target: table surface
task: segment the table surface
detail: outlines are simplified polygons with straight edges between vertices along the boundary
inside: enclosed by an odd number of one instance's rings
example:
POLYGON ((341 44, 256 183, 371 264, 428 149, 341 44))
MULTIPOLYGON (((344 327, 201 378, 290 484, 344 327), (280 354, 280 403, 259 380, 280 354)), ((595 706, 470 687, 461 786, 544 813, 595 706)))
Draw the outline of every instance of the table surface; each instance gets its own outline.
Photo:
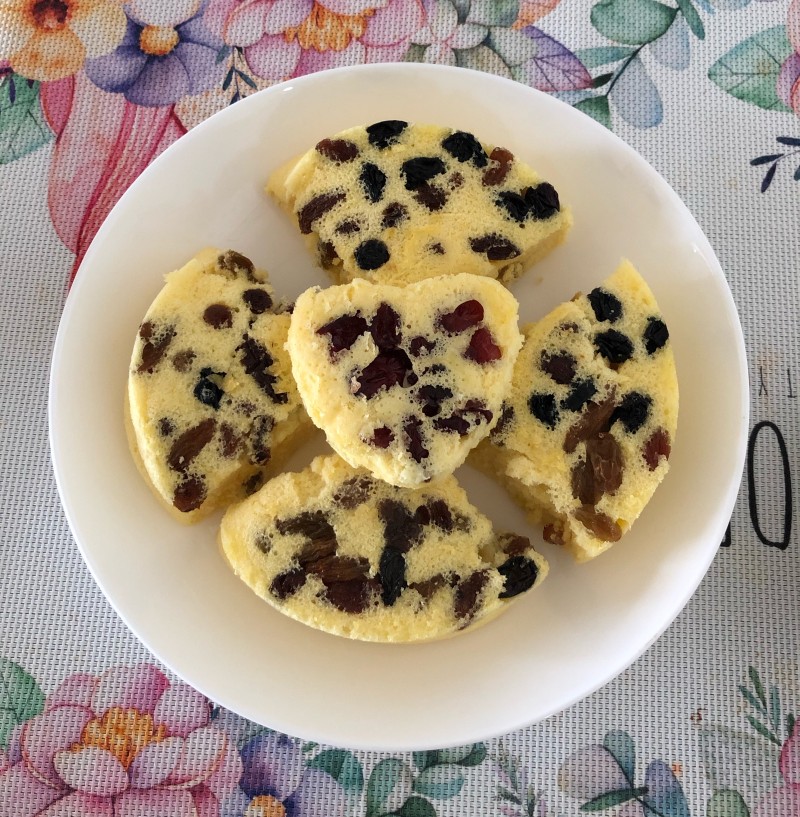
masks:
POLYGON ((0 817, 73 815, 295 817, 299 815, 494 815, 551 817, 589 812, 642 817, 788 817, 800 815, 800 730, 792 737, 800 702, 800 626, 798 541, 791 510, 800 459, 797 394, 800 389, 800 220, 800 3, 729 0, 299 0, 136 0, 124 6, 105 0, 28 1, 0 9, 0 255, 2 259, 0 451, 0 817), (210 702, 161 668, 112 611, 82 561, 60 506, 49 459, 46 420, 48 370, 56 329, 70 282, 103 218, 144 166, 188 129, 221 108, 280 80, 340 65, 401 60, 436 62, 494 72, 557 95, 610 127, 664 175, 696 217, 718 254, 739 309, 749 358, 752 418, 746 470, 728 534, 704 581, 676 622, 638 662, 597 693, 545 722, 485 743, 413 754, 368 752, 314 745, 258 727, 210 702))

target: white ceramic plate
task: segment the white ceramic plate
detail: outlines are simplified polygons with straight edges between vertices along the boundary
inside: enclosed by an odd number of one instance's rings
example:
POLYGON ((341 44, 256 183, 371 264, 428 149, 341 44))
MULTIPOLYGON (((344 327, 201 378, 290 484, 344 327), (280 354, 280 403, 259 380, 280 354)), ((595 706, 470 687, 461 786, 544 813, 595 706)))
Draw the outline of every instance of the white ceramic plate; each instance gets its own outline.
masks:
MULTIPOLYGON (((433 748, 485 739, 536 722, 590 693, 627 667, 673 620, 698 585, 719 545, 735 500, 744 457, 748 402, 744 347, 735 307, 715 255, 692 216, 660 176, 617 137, 565 104, 511 81, 459 69, 408 64, 355 67, 316 74, 270 88, 230 107, 194 129, 153 163, 129 189, 97 234, 67 301, 54 352, 50 396, 51 445, 57 480, 71 528, 93 575, 125 622, 158 658, 208 697, 255 721, 306 739, 354 747, 391 750, 433 748), (671 330, 681 390, 680 420, 671 471, 629 536, 592 564, 576 566, 554 547, 542 544, 552 570, 543 587, 481 630, 441 642, 412 646, 360 644, 317 632, 282 616, 260 600, 228 570, 216 547, 216 520, 184 529, 162 511, 140 478, 127 448, 122 406, 130 352, 138 324, 162 283, 162 276, 207 244, 236 248, 269 269, 277 292, 293 297, 309 285, 325 283, 288 220, 261 191, 272 169, 338 129, 390 118, 449 124, 509 148, 553 182, 574 213, 575 226, 566 244, 514 286, 524 320, 538 318, 578 290, 592 288, 627 255, 651 284, 671 330)), ((459 474, 475 503, 505 527, 540 537, 499 489, 466 467, 459 474)))

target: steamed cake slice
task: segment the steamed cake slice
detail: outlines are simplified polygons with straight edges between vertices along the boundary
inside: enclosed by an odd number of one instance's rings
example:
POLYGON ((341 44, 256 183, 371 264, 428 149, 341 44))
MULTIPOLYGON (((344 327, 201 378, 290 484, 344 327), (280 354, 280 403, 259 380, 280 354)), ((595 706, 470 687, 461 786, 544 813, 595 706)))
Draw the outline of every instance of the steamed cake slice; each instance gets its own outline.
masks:
POLYGON ((490 279, 462 274, 425 280, 405 287, 375 284, 359 279, 345 285, 307 290, 296 300, 288 335, 288 348, 298 389, 312 422, 325 431, 330 446, 352 466, 368 468, 375 476, 397 486, 412 487, 453 472, 496 423, 522 339, 517 327, 517 302, 503 286, 490 279))
POLYGON ((543 524, 545 539, 566 546, 579 561, 589 560, 607 549, 631 527, 668 471, 668 461, 676 430, 678 410, 678 385, 668 330, 651 290, 629 262, 623 262, 617 271, 594 290, 560 306, 536 324, 524 328, 525 343, 517 361, 512 388, 496 428, 471 457, 471 462, 496 475, 534 520, 543 524))
POLYGON ((417 490, 394 488, 332 455, 315 459, 307 469, 298 473, 285 473, 268 482, 259 492, 225 512, 219 533, 222 549, 234 571, 254 592, 285 614, 319 630, 360 640, 402 642, 440 638, 483 622, 505 610, 513 599, 542 582, 548 565, 523 536, 494 533, 490 521, 472 506, 453 477, 417 490))
POLYGON ((392 120, 349 129, 323 140, 297 160, 275 172, 267 188, 293 216, 319 262, 340 284, 359 277, 378 282, 401 284, 455 272, 467 272, 509 282, 562 242, 571 224, 571 213, 561 205, 556 189, 506 149, 479 142, 472 134, 445 127, 392 120))
POLYGON ((236 252, 207 249, 166 277, 165 285, 148 310, 136 336, 128 378, 127 405, 130 444, 143 474, 176 519, 194 523, 214 509, 246 495, 259 487, 267 473, 289 452, 296 438, 311 428, 292 378, 285 345, 290 315, 276 312, 273 293, 265 273, 255 269, 250 260, 236 252))

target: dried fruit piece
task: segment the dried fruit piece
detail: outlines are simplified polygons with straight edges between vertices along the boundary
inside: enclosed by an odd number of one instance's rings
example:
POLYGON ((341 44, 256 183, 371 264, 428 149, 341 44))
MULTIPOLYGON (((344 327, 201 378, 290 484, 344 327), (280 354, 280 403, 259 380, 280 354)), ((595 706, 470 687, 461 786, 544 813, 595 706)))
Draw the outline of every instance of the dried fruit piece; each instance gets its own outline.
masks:
POLYGON ((515 411, 513 406, 509 404, 504 404, 498 421, 490 433, 490 435, 496 444, 498 442, 497 438, 503 435, 503 434, 510 426, 515 416, 515 411))
POLYGON ((600 287, 597 287, 588 293, 587 297, 597 320, 601 322, 608 321, 612 323, 616 322, 622 315, 623 310, 621 301, 616 296, 600 287))
POLYGON ((452 531, 454 527, 454 520, 450 508, 444 500, 440 499, 428 500, 426 507, 429 513, 430 523, 448 533, 452 531))
POLYGON ((603 494, 614 495, 622 483, 624 458, 619 444, 615 437, 609 433, 601 432, 586 441, 586 457, 591 470, 594 483, 603 494))
POLYGON ((445 250, 442 244, 438 242, 428 245, 427 249, 432 253, 438 255, 445 255, 445 250))
POLYGON ((400 316, 387 302, 381 302, 371 323, 370 330, 373 338, 379 349, 390 349, 395 348, 401 343, 400 324, 400 316))
POLYGON ((646 327, 643 334, 643 339, 647 354, 651 355, 665 346, 669 338, 669 333, 666 324, 658 318, 653 317, 649 317, 646 327))
POLYGON ((393 606, 407 586, 406 577, 406 562, 402 553, 387 546, 381 553, 378 575, 381 583, 381 600, 385 606, 393 606))
POLYGON ((528 407, 531 414, 538 420, 551 429, 555 429, 560 418, 556 402, 556 397, 552 394, 533 393, 528 400, 528 407))
POLYGON ((498 567, 498 571, 504 578, 504 588, 497 598, 510 598, 526 591, 534 585, 538 575, 538 568, 535 562, 522 555, 513 555, 498 567))
POLYGON ((528 208, 528 214, 539 220, 543 220, 551 217, 560 210, 560 204, 558 194, 554 187, 547 182, 543 182, 535 187, 529 188, 524 192, 524 200, 528 208))
POLYGON ((501 184, 505 179, 511 168, 514 158, 513 154, 504 148, 500 147, 495 147, 489 155, 490 165, 484 172, 482 179, 483 186, 495 186, 501 184))
POLYGON ((411 417, 406 422, 402 428, 406 436, 406 449, 415 462, 419 463, 424 459, 428 458, 430 452, 424 446, 420 429, 423 424, 419 418, 411 417))
POLYGON ((332 356, 351 347, 359 337, 367 332, 369 328, 367 321, 357 312, 355 315, 343 315, 327 323, 315 331, 317 335, 328 335, 329 351, 332 356))
POLYGON ((488 160, 485 151, 479 141, 470 133, 462 131, 456 131, 442 141, 442 146, 450 155, 461 163, 471 161, 477 167, 481 168, 487 166, 488 160))
POLYGON ((570 411, 575 412, 582 410, 585 405, 597 394, 597 388, 592 378, 586 378, 574 382, 568 394, 561 402, 561 407, 570 411))
POLYGON ((210 305, 204 310, 203 317, 204 322, 208 324, 215 329, 231 328, 233 321, 233 315, 232 311, 227 305, 216 303, 210 305))
POLYGON ((383 195, 387 180, 386 176, 378 166, 368 162, 363 164, 359 175, 359 179, 364 190, 364 194, 369 201, 373 203, 380 201, 383 195))
POLYGON ((621 537, 622 531, 619 525, 607 515, 597 511, 592 505, 583 505, 574 512, 575 518, 580 522, 600 540, 610 542, 617 542, 621 537))
POLYGON ((259 471, 248 478, 243 484, 246 497, 251 495, 261 488, 264 482, 264 473, 259 471))
POLYGON ((412 364, 406 353, 401 349, 381 350, 378 355, 356 376, 355 381, 359 384, 354 394, 370 399, 383 389, 388 389, 398 385, 403 385, 407 375, 412 371, 412 364))
POLYGON ((276 528, 281 535, 303 534, 310 539, 328 539, 336 537, 333 528, 328 521, 324 511, 317 510, 303 512, 293 517, 276 520, 276 528))
POLYGON ((440 431, 457 433, 461 436, 465 436, 470 431, 470 424, 461 414, 456 413, 444 418, 438 417, 433 421, 433 425, 436 430, 440 431))
POLYGON ((169 418, 164 417, 159 420, 158 425, 159 433, 163 436, 168 436, 172 434, 175 430, 175 426, 169 418))
POLYGON ((172 363, 175 370, 183 373, 189 370, 196 356, 195 352, 190 349, 183 350, 175 354, 172 359, 172 363))
POLYGON ((571 354, 564 352, 553 354, 543 351, 540 357, 540 367, 545 372, 557 383, 561 385, 566 385, 572 382, 575 376, 577 364, 576 359, 571 354))
POLYGON ((417 591, 425 602, 429 601, 437 590, 445 586, 446 582, 445 577, 440 574, 436 575, 424 581, 412 583, 408 585, 409 589, 417 591))
POLYGON ((642 454, 647 464, 650 471, 654 471, 658 466, 662 457, 668 460, 671 452, 671 444, 670 437, 667 431, 662 428, 660 428, 653 432, 643 446, 642 454))
POLYGON ((218 267, 235 275, 244 272, 247 280, 256 283, 255 268, 253 262, 247 257, 233 250, 229 250, 219 255, 216 262, 218 267))
POLYGON ((191 463, 212 438, 216 429, 216 421, 212 418, 207 418, 184 432, 174 440, 167 457, 167 464, 173 470, 179 472, 185 472, 191 463))
POLYGON ((369 271, 377 269, 384 265, 390 258, 390 254, 387 245, 382 241, 378 239, 369 239, 363 242, 355 249, 354 254, 355 259, 360 269, 369 271))
POLYGON ((176 509, 183 513, 188 513, 199 508, 205 500, 207 493, 207 489, 205 481, 200 477, 196 475, 186 476, 176 487, 173 496, 173 504, 176 509))
POLYGON ((200 372, 200 377, 193 391, 194 396, 202 403, 218 411, 224 392, 219 384, 225 376, 226 372, 215 372, 209 367, 203 367, 200 372))
POLYGON ((384 539, 386 547, 401 552, 406 552, 421 539, 423 532, 422 526, 406 505, 395 499, 382 499, 378 506, 378 513, 384 529, 384 539))
POLYGON ((334 493, 332 498, 334 503, 347 510, 351 510, 365 503, 374 490, 373 480, 367 476, 361 476, 349 479, 342 483, 334 493))
POLYGON ((612 364, 619 365, 627 361, 633 354, 634 349, 633 344, 629 338, 624 334, 614 329, 610 329, 595 335, 594 343, 598 352, 612 364))
POLYGON ((301 233, 307 234, 312 231, 313 224, 316 220, 329 211, 337 204, 346 198, 346 194, 342 191, 336 191, 329 193, 321 194, 315 197, 305 204, 298 212, 298 222, 301 233))
POLYGON ((270 591, 278 600, 283 600, 295 594, 305 583, 307 579, 307 574, 301 567, 296 567, 275 576, 270 586, 270 591))
POLYGON ((333 606, 345 613, 356 614, 364 612, 372 605, 373 593, 378 586, 377 582, 365 578, 348 581, 336 582, 326 586, 325 597, 333 606))
POLYGON ((509 556, 516 556, 522 554, 531 547, 530 540, 526 537, 512 533, 503 533, 498 535, 497 542, 500 549, 509 556))
POLYGON ((409 190, 414 190, 424 183, 429 182, 432 178, 445 172, 446 167, 443 161, 437 157, 417 157, 404 162, 401 167, 401 173, 405 179, 405 187, 409 190))
POLYGON ((220 426, 220 450, 223 457, 227 458, 231 458, 237 454, 241 447, 243 442, 242 438, 230 424, 223 422, 220 426))
POLYGON ((562 527, 554 523, 550 523, 543 526, 543 539, 548 542, 555 545, 562 546, 565 544, 564 532, 562 527))
POLYGON ((580 459, 575 462, 570 472, 571 482, 571 488, 572 496, 584 505, 596 505, 602 496, 602 492, 594 480, 591 466, 586 459, 580 459))
POLYGON ((152 374, 175 336, 175 329, 171 326, 162 327, 156 332, 151 322, 142 323, 139 332, 140 337, 145 341, 141 353, 141 360, 136 371, 141 374, 146 372, 152 374))
POLYGON ((360 231, 361 228, 359 223, 353 219, 349 219, 342 222, 335 228, 334 233, 341 235, 349 235, 360 231))
POLYGON ((528 206, 522 196, 512 191, 504 191, 499 194, 495 204, 506 211, 511 218, 519 223, 523 223, 529 212, 528 206))
POLYGON ((629 433, 635 433, 647 421, 650 411, 652 400, 649 396, 634 391, 625 395, 620 405, 616 408, 611 418, 611 424, 620 421, 629 433))
POLYGON ((464 357, 477 363, 484 365, 502 358, 502 351, 495 341, 491 331, 485 327, 481 327, 474 332, 464 353, 464 357))
POLYGON ((267 415, 258 415, 253 420, 249 434, 251 451, 250 458, 253 464, 262 466, 267 464, 271 457, 271 450, 268 444, 272 430, 274 426, 274 421, 272 417, 267 415))
POLYGON ((374 429, 372 436, 368 440, 369 443, 377 448, 384 449, 388 448, 394 439, 394 434, 392 430, 386 426, 382 426, 374 429))
POLYGON ((332 242, 327 241, 323 241, 318 244, 318 252, 321 266, 326 269, 330 269, 333 264, 339 257, 332 242))
POLYGON ((488 570, 474 571, 470 576, 459 582, 455 589, 454 596, 454 613, 464 627, 474 616, 480 603, 480 596, 489 579, 488 570))
POLYGON ((266 290, 258 288, 253 288, 243 292, 242 297, 245 303, 253 314, 262 314, 272 307, 273 303, 272 298, 266 290))
POLYGON ((428 183, 422 183, 415 189, 414 196, 415 200, 432 212, 442 209, 447 201, 447 195, 446 191, 439 187, 428 183))
POLYGON ((484 309, 482 304, 478 300, 473 299, 460 303, 453 311, 440 315, 437 320, 437 325, 450 334, 457 334, 480 323, 484 318, 484 309))
POLYGON ((497 233, 491 233, 475 238, 469 238, 470 247, 474 252, 485 254, 488 260, 493 261, 506 260, 517 257, 521 254, 520 250, 513 242, 497 233))
POLYGON ((454 397, 451 389, 444 386, 432 384, 426 384, 418 389, 416 395, 417 399, 423 404, 423 413, 428 417, 432 417, 438 415, 441 410, 441 405, 444 400, 454 397))
POLYGON ((355 558, 330 554, 306 563, 301 563, 309 574, 313 574, 322 580, 327 587, 337 583, 364 579, 368 577, 369 561, 364 557, 355 558))
POLYGON ((581 417, 570 427, 565 436, 563 447, 566 453, 572 453, 580 442, 590 439, 600 432, 608 431, 612 423, 612 417, 616 404, 615 391, 612 390, 605 399, 600 402, 590 402, 581 417))
POLYGON ((284 392, 276 392, 274 386, 278 381, 277 377, 269 371, 275 362, 265 346, 245 333, 242 343, 234 351, 242 351, 241 363, 246 373, 253 378, 258 385, 270 398, 275 404, 285 404, 288 400, 288 394, 284 392))
POLYGON ((394 201, 385 207, 382 215, 381 228, 386 229, 396 227, 408 217, 408 211, 405 206, 394 201))
POLYGON ((385 149, 396 142, 398 138, 406 128, 409 123, 399 120, 385 120, 366 127, 369 142, 375 147, 381 150, 385 149))
POLYGON ((346 163, 350 162, 358 156, 359 152, 358 148, 354 143, 347 140, 337 139, 338 140, 323 139, 316 145, 316 149, 320 154, 337 163, 346 163))

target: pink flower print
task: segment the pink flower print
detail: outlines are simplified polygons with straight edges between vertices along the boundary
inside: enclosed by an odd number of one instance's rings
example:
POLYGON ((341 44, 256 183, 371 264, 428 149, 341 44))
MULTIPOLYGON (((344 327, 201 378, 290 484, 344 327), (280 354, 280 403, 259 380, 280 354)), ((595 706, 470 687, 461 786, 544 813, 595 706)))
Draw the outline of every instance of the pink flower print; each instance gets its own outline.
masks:
POLYGON ((415 44, 426 46, 423 57, 423 62, 456 65, 455 49, 470 49, 480 44, 487 36, 487 28, 481 25, 467 22, 459 24, 457 11, 451 0, 427 0, 425 5, 427 13, 425 25, 413 35, 412 40, 415 44))
POLYGON ((224 732, 211 725, 209 703, 201 694, 182 683, 173 683, 152 665, 133 667, 115 667, 101 676, 71 675, 48 699, 43 713, 26 722, 10 742, 7 767, 0 772, 0 814, 13 814, 17 817, 64 817, 75 813, 90 817, 155 817, 162 814, 220 816, 221 803, 235 790, 242 770, 238 753, 224 732))
POLYGON ((791 737, 786 740, 782 747, 779 760, 779 768, 785 784, 777 788, 761 798, 754 811, 752 817, 787 817, 800 814, 800 729, 795 728, 791 737))

